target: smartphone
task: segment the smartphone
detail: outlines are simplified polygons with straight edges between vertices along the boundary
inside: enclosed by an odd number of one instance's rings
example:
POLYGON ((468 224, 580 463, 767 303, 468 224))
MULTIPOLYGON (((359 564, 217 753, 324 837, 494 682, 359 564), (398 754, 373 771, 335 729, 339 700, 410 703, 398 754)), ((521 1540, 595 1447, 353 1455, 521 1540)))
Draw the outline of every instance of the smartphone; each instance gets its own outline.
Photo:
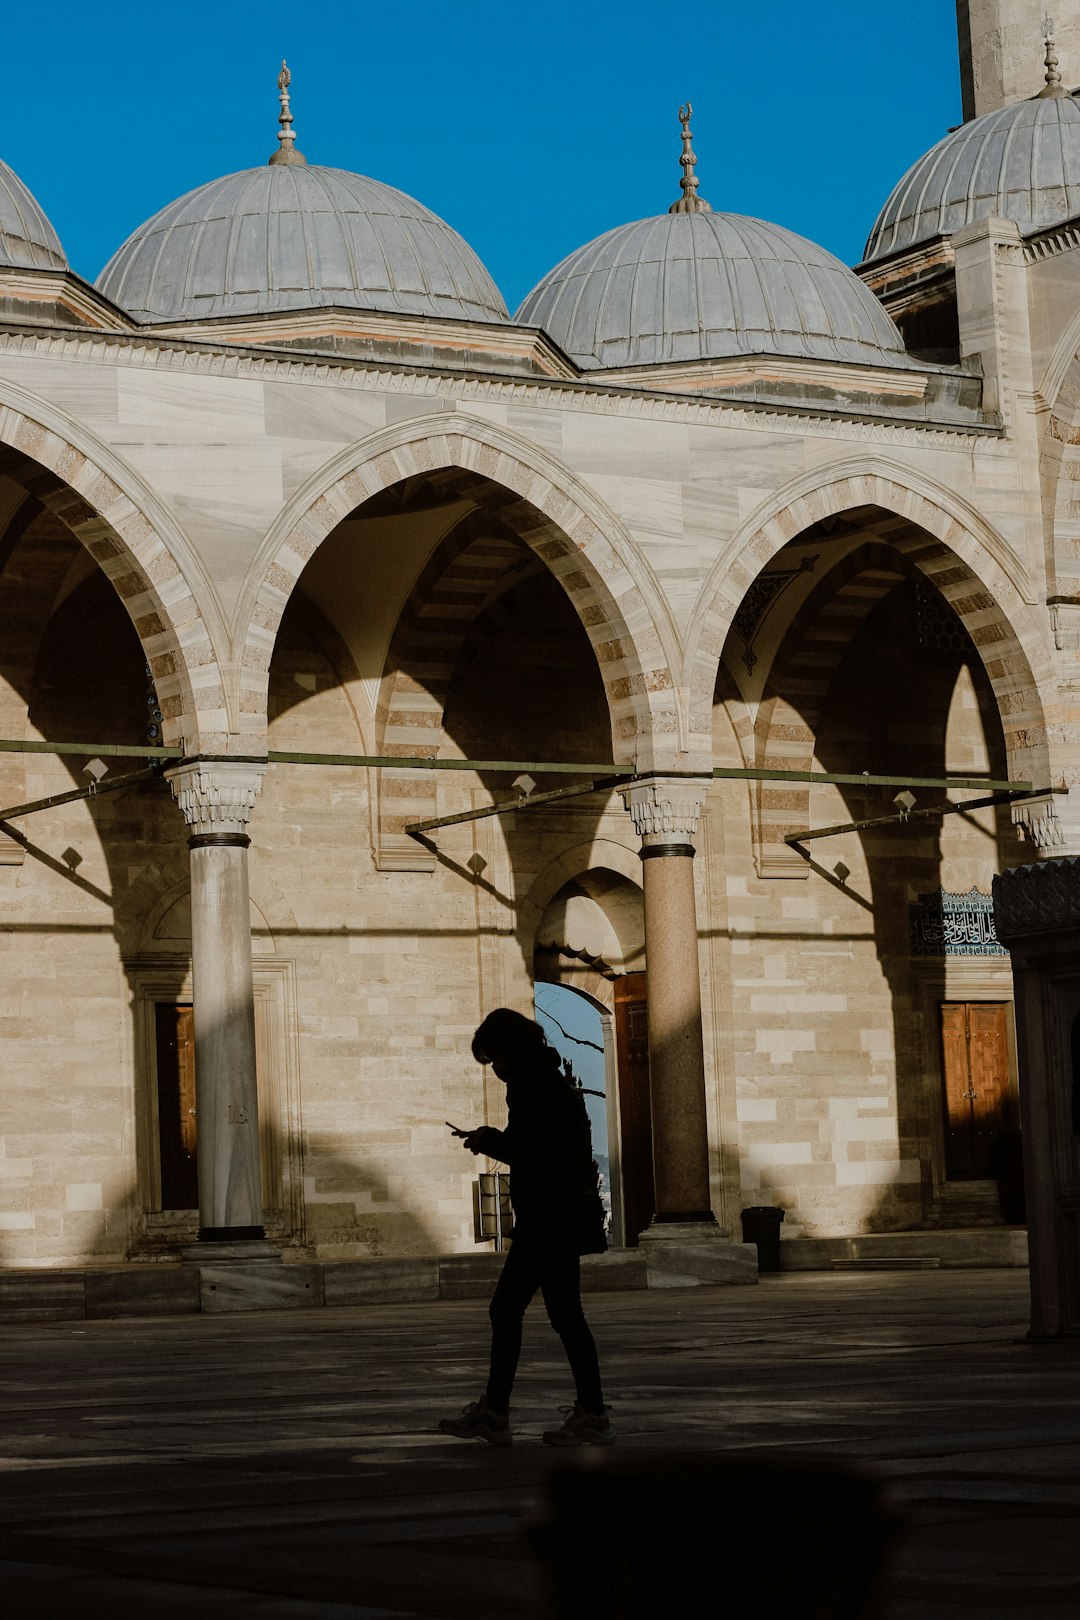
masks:
POLYGON ((449 1121, 444 1121, 447 1126, 456 1137, 463 1138, 470 1134, 470 1132, 459 1128, 455 1126, 449 1121))

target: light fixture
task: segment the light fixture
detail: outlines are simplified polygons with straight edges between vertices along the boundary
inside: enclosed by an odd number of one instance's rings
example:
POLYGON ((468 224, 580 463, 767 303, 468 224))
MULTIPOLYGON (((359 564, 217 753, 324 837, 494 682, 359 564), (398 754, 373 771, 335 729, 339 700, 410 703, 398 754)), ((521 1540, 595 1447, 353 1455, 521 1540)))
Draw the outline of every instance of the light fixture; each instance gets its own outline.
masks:
POLYGON ((89 790, 90 794, 96 793, 100 781, 108 772, 109 767, 101 759, 94 757, 83 768, 83 772, 91 778, 89 790))
POLYGON ((841 885, 845 884, 847 879, 850 875, 850 870, 841 859, 834 864, 833 871, 838 880, 841 885))
POLYGON ((482 855, 478 851, 474 851, 466 863, 469 870, 473 873, 474 877, 479 877, 485 869, 488 863, 482 855))
POLYGON ((906 820, 917 801, 914 794, 905 789, 895 796, 893 802, 899 811, 902 820, 906 820))
POLYGON ((515 778, 512 784, 518 791, 522 801, 527 800, 537 785, 532 777, 525 773, 515 778))

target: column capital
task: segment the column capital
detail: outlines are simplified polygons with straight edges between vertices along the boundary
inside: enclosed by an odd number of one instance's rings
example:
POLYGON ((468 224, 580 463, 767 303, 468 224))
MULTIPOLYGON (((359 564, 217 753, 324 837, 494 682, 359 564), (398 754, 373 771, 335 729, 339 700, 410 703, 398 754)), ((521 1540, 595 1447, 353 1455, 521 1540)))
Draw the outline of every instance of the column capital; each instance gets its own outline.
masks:
POLYGON ((1080 787, 1073 786, 1066 792, 1048 793, 1015 802, 1011 808, 1011 819, 1020 838, 1033 847, 1034 858, 1041 859, 1080 855, 1080 787))
POLYGON ((647 847, 653 844, 691 841, 695 835, 711 777, 672 777, 657 775, 635 780, 619 790, 636 832, 647 847))
POLYGON ((264 761, 194 760, 185 762, 165 772, 174 797, 193 836, 218 834, 241 836, 245 833, 268 766, 264 761))

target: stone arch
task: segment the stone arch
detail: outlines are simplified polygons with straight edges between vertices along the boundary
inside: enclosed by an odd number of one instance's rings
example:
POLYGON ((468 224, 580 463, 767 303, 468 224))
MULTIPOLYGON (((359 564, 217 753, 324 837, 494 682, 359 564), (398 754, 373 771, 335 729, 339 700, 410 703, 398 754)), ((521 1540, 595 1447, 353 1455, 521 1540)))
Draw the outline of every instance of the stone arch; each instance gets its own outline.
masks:
POLYGON ((1058 651, 1080 652, 1080 310, 1062 334, 1041 385, 1042 394, 1050 408, 1040 450, 1040 474, 1052 505, 1053 525, 1048 551, 1048 589, 1051 623, 1058 651))
POLYGON ((607 838, 599 837, 568 848, 539 872, 518 905, 516 930, 524 961, 532 962, 537 932, 547 907, 566 885, 591 870, 606 870, 627 881, 640 891, 642 887, 640 856, 636 849, 607 838))
MULTIPOLYGON (((460 654, 477 618, 490 608, 493 596, 513 588, 530 570, 544 566, 532 552, 510 537, 505 537, 489 522, 466 520, 442 541, 416 579, 391 638, 381 683, 376 720, 377 751, 384 755, 435 758, 442 742, 442 718, 460 654), (422 683, 412 672, 417 663, 424 669, 422 683)), ((401 835, 405 824, 437 815, 437 778, 433 772, 386 768, 378 776, 378 837, 380 847, 401 835)))
MULTIPOLYGON (((161 897, 145 921, 141 946, 142 953, 148 954, 169 950, 190 957, 191 920, 190 913, 190 882, 180 882, 161 897)), ((277 947, 272 928, 266 913, 255 899, 250 898, 252 948, 255 956, 276 953, 277 947)))
POLYGON ((568 469, 509 430, 457 412, 397 424, 346 450, 320 470, 287 505, 264 539, 237 608, 237 643, 242 644, 240 708, 246 713, 264 712, 267 671, 283 609, 309 559, 338 524, 377 493, 407 479, 454 468, 499 492, 499 517, 559 580, 587 633, 600 666, 609 705, 615 762, 650 765, 658 751, 670 753, 679 743, 680 713, 673 678, 677 637, 658 584, 618 517, 568 469))
POLYGON ((525 568, 538 566, 532 553, 496 534, 463 532, 461 527, 442 543, 418 577, 391 637, 377 715, 377 738, 380 751, 427 756, 435 753, 430 715, 443 706, 463 640, 496 591, 501 592, 524 576, 525 568), (415 682, 404 673, 414 653, 423 656, 426 702, 421 702, 415 682))
MULTIPOLYGON (((159 930, 169 914, 190 895, 190 878, 188 874, 177 876, 175 863, 157 861, 140 873, 134 884, 123 895, 118 912, 133 940, 135 955, 144 956, 160 951, 159 930)), ((261 865, 253 877, 251 901, 256 950, 270 955, 277 950, 277 934, 295 932, 298 926, 295 914, 271 873, 261 865)))
MULTIPOLYGON (((754 762, 763 768, 807 772, 812 768, 821 716, 834 677, 853 634, 888 593, 911 575, 907 569, 896 566, 887 547, 872 541, 848 553, 831 568, 792 616, 772 665, 755 725, 754 762), (785 672, 782 683, 776 676, 780 667, 785 672)), ((760 876, 808 876, 809 866, 783 842, 788 834, 809 827, 810 787, 809 783, 760 781, 754 784, 752 821, 755 862, 760 876)))
POLYGON ((1050 772, 1047 708, 1054 692, 1053 672, 1032 605, 1030 586, 1002 540, 965 504, 938 487, 888 463, 851 462, 814 475, 788 487, 738 531, 715 564, 701 596, 689 639, 688 662, 693 693, 712 692, 724 642, 743 596, 757 574, 785 544, 826 518, 866 506, 889 514, 888 544, 944 595, 978 649, 998 704, 1012 776, 1046 786, 1050 772))
POLYGON ((130 619, 152 669, 164 719, 163 741, 192 751, 226 752, 231 728, 218 651, 224 644, 224 621, 214 592, 190 544, 173 517, 136 474, 116 454, 55 407, 5 381, 0 386, 0 465, 79 540, 109 579, 130 619))

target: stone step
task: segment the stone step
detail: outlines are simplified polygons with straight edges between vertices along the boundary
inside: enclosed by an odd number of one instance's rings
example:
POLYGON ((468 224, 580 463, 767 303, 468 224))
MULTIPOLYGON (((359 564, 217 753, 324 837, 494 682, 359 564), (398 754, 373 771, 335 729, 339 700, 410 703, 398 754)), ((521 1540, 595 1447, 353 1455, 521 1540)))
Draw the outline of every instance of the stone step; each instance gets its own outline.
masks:
POLYGON ((976 1267, 1025 1267, 1028 1263, 1027 1233, 1025 1228, 1000 1226, 924 1230, 870 1234, 837 1238, 781 1237, 779 1252, 781 1271, 825 1271, 837 1269, 840 1262, 864 1262, 878 1267, 900 1261, 929 1261, 943 1268, 976 1267))
MULTIPOLYGON (((439 1256, 383 1257, 337 1262, 286 1261, 279 1263, 205 1260, 63 1270, 0 1271, 0 1323, 153 1317, 250 1311, 389 1304, 489 1297, 502 1264, 502 1255, 487 1251, 439 1256)), ((780 1246, 781 1271, 914 1271, 956 1267, 1013 1267, 1027 1265, 1027 1234, 1022 1228, 982 1228, 962 1230, 874 1234, 852 1238, 782 1239, 780 1246)), ((680 1266, 654 1264, 648 1276, 646 1247, 617 1249, 582 1259, 582 1292, 743 1283, 757 1279, 750 1261, 754 1246, 721 1242, 699 1263, 696 1248, 680 1266)))

